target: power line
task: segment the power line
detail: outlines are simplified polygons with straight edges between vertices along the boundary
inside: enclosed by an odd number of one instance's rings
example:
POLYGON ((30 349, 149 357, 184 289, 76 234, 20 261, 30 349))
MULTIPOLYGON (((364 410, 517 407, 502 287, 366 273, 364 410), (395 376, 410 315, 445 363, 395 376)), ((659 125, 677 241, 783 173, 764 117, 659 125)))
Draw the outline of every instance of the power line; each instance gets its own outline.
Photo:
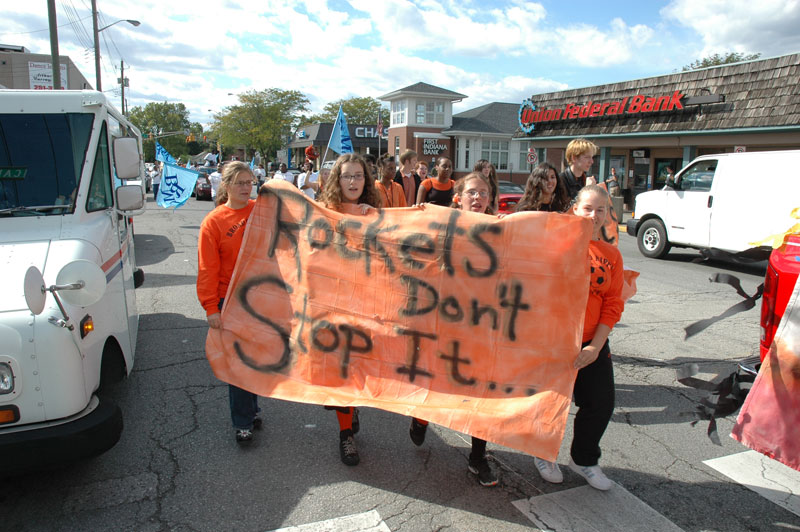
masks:
MULTIPOLYGON (((49 28, 45 28, 45 29, 29 31, 25 32, 13 32, 1 34, 4 38, 6 36, 17 35, 24 35, 42 32, 49 32, 49 28)), ((68 22, 57 26, 59 28, 72 24, 72 22, 68 22)), ((88 15, 78 20, 78 21, 82 21, 88 18, 91 18, 91 15, 88 15)))
POLYGON ((66 1, 62 1, 61 4, 79 43, 85 48, 91 48, 91 39, 84 26, 77 20, 79 19, 78 14, 71 2, 66 1))

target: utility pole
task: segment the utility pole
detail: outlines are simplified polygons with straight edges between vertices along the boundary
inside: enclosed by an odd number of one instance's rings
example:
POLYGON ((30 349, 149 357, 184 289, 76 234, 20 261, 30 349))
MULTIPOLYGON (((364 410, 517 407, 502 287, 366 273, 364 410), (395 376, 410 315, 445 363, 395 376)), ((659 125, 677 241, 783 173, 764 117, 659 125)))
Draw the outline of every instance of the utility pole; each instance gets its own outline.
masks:
POLYGON ((126 80, 124 74, 124 62, 125 61, 121 60, 121 76, 119 79, 121 86, 121 111, 124 117, 126 116, 125 109, 125 82, 126 80))
POLYGON ((60 66, 58 41, 56 11, 55 0, 48 0, 48 9, 49 27, 51 51, 51 61, 53 86, 54 90, 60 90, 62 86, 60 78, 60 66))
POLYGON ((99 41, 98 20, 98 16, 96 4, 96 0, 91 0, 91 4, 93 23, 94 50, 95 54, 96 84, 96 90, 102 92, 102 87, 100 63, 100 50, 99 41))

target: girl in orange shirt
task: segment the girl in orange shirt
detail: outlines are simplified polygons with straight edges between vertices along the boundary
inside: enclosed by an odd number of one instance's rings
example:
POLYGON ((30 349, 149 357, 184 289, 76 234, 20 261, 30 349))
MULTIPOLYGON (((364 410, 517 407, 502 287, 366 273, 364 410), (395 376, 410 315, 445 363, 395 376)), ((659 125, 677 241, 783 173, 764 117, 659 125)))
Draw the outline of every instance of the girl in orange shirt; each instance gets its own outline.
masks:
MULTIPOLYGON (((574 398, 578 411, 575 417, 573 441, 571 447, 569 468, 586 479, 593 488, 607 491, 612 485, 598 464, 601 453, 599 444, 613 412, 615 389, 608 337, 613 327, 620 319, 624 306, 621 295, 623 284, 623 261, 619 250, 614 246, 602 240, 602 230, 607 214, 608 194, 603 187, 596 185, 587 185, 579 191, 573 209, 574 214, 591 220, 593 224, 593 234, 589 245, 590 275, 589 295, 586 309, 581 350, 574 364, 578 371, 574 388, 574 398)), ((557 464, 534 457, 536 468, 544 479, 553 483, 563 482, 563 476, 557 464)))
MULTIPOLYGON (((339 157, 333 167, 329 176, 326 180, 320 200, 326 207, 336 210, 342 210, 342 206, 347 204, 360 206, 362 216, 371 208, 380 208, 381 200, 365 160, 359 154, 351 153, 339 157)), ((343 463, 349 466, 356 466, 360 460, 355 443, 354 435, 358 430, 359 426, 356 407, 330 407, 336 411, 340 429, 340 456, 343 463)))
POLYGON ((381 173, 380 177, 380 181, 376 181, 375 185, 381 198, 383 208, 403 207, 407 206, 405 195, 402 185, 393 181, 396 174, 396 166, 394 157, 385 153, 378 161, 378 169, 381 173))
MULTIPOLYGON (((222 325, 221 310, 240 249, 246 224, 255 204, 250 195, 255 179, 248 165, 239 161, 227 163, 223 171, 218 197, 223 202, 205 217, 200 228, 198 246, 198 273, 196 286, 198 298, 206 313, 209 327, 217 329, 222 325)), ((259 411, 256 394, 229 384, 229 401, 232 423, 235 430, 235 440, 240 443, 250 442, 253 437, 253 429, 261 429, 262 421, 257 415, 259 411)))

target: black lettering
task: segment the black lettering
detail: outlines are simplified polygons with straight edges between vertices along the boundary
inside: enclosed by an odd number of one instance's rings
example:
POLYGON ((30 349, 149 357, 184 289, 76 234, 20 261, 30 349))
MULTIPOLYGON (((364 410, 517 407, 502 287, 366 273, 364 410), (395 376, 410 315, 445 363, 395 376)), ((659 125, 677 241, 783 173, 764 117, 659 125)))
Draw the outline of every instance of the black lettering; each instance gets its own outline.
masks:
POLYGON ((491 322, 491 330, 497 330, 498 326, 498 311, 490 306, 481 306, 477 299, 471 299, 471 323, 476 326, 480 324, 481 317, 485 314, 489 315, 491 322))
POLYGON ((280 361, 270 364, 259 364, 251 357, 244 352, 237 340, 234 344, 234 348, 241 361, 250 368, 263 372, 280 372, 287 369, 291 361, 290 337, 289 332, 265 316, 260 315, 250 304, 247 298, 250 290, 264 284, 272 284, 286 291, 290 295, 294 289, 279 278, 271 275, 253 277, 244 282, 237 291, 237 297, 243 308, 249 315, 264 323, 276 331, 284 344, 284 348, 280 361))
POLYGON ((506 299, 508 288, 505 283, 500 283, 499 287, 500 305, 507 310, 504 322, 504 333, 509 340, 516 341, 515 325, 519 310, 529 310, 531 305, 522 302, 522 285, 516 281, 512 281, 511 286, 511 299, 506 299))
POLYGON ((333 230, 326 218, 316 218, 309 227, 307 233, 307 239, 311 248, 314 249, 324 250, 330 245, 333 239, 333 230), (321 232, 324 236, 324 240, 316 240, 315 235, 321 232))
POLYGON ((341 374, 342 378, 347 378, 351 353, 367 353, 371 351, 373 346, 371 338, 364 332, 358 329, 345 324, 339 324, 339 329, 343 334, 345 338, 341 361, 341 374), (354 337, 360 338, 362 342, 360 345, 353 342, 354 337))
POLYGON ((399 227, 397 225, 381 228, 380 225, 383 220, 385 215, 383 210, 379 210, 378 218, 372 223, 367 226, 364 239, 365 259, 366 263, 365 265, 367 275, 370 275, 370 249, 372 249, 383 259, 386 269, 392 274, 395 270, 394 265, 389 254, 378 239, 379 234, 383 232, 393 232, 399 227))
POLYGON ((483 270, 478 270, 474 268, 468 257, 464 257, 464 266, 467 273, 470 277, 483 278, 491 276, 497 271, 498 261, 497 256, 493 248, 485 241, 481 238, 481 234, 487 232, 498 236, 502 230, 500 225, 494 224, 481 223, 470 228, 468 232, 468 239, 485 253, 489 260, 489 265, 487 269, 483 270))
POLYGON ((469 364, 472 362, 468 359, 462 358, 459 357, 459 347, 460 345, 458 341, 453 341, 450 343, 452 350, 450 355, 440 352, 439 357, 444 360, 449 361, 450 370, 450 374, 454 381, 462 385, 471 386, 475 384, 476 380, 475 378, 466 378, 459 372, 459 363, 469 364))
POLYGON ((408 365, 397 369, 397 373, 402 374, 408 374, 410 382, 414 382, 417 375, 420 375, 432 378, 434 376, 424 369, 420 369, 417 365, 419 361, 420 351, 420 342, 421 338, 427 338, 433 340, 437 340, 438 336, 432 333, 427 333, 396 327, 395 330, 398 334, 411 337, 407 357, 408 365))
POLYGON ((430 223, 429 228, 437 230, 444 230, 444 234, 441 236, 442 252, 441 258, 442 264, 442 268, 452 277, 455 271, 452 262, 452 251, 453 241, 456 235, 463 235, 465 232, 463 228, 457 228, 457 221, 460 216, 459 210, 452 209, 449 215, 448 224, 441 224, 437 222, 430 223))
POLYGON ((438 294, 434 287, 426 282, 411 276, 402 274, 399 281, 407 286, 407 292, 408 296, 405 308, 400 309, 399 316, 410 316, 426 314, 432 311, 437 307, 439 299, 438 294), (426 289, 430 295, 431 302, 426 307, 418 308, 419 298, 418 292, 420 287, 426 289))
POLYGON ((302 334, 306 323, 313 323, 313 318, 307 315, 308 294, 304 294, 302 311, 294 313, 294 317, 300 320, 300 322, 295 339, 296 343, 304 354, 308 352, 308 350, 302 338, 302 334))
POLYGON ((281 233, 288 240, 291 246, 295 260, 297 272, 297 280, 300 281, 302 277, 301 263, 298 248, 298 238, 300 227, 307 225, 311 214, 311 204, 304 195, 290 191, 278 190, 266 187, 268 194, 274 194, 276 199, 276 207, 275 211, 276 223, 276 229, 273 233, 268 248, 268 257, 273 258, 281 233), (302 205, 304 213, 301 221, 291 221, 282 219, 284 200, 289 199, 302 205))
POLYGON ((326 320, 320 320, 313 325, 311 331, 311 340, 314 347, 325 353, 332 352, 338 348, 340 340, 335 326, 326 320), (320 338, 320 331, 328 331, 332 337, 332 341, 328 344, 323 343, 320 338))
POLYGON ((352 250, 347 247, 347 238, 345 233, 348 228, 358 229, 362 226, 361 222, 351 219, 344 218, 337 223, 336 228, 335 242, 334 243, 338 253, 342 258, 349 260, 358 260, 362 257, 363 253, 361 250, 352 250))
POLYGON ((435 250, 435 242, 428 235, 420 233, 411 233, 403 238, 399 249, 399 253, 402 263, 411 270, 419 270, 425 268, 425 263, 416 260, 411 254, 412 252, 421 254, 430 255, 434 254, 435 250))
POLYGON ((464 312, 456 298, 452 296, 449 296, 444 299, 439 307, 439 312, 446 321, 455 322, 460 321, 464 316, 464 312))

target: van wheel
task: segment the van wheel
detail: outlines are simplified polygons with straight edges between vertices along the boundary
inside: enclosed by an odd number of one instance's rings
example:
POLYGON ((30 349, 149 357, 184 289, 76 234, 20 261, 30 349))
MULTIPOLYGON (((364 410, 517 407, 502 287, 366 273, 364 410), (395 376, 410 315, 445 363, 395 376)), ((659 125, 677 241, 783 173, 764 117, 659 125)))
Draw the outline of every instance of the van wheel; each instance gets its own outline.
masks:
POLYGON ((638 246, 641 253, 647 257, 654 258, 661 258, 669 252, 671 246, 667 239, 666 231, 663 223, 657 219, 652 219, 644 222, 638 231, 638 246))

